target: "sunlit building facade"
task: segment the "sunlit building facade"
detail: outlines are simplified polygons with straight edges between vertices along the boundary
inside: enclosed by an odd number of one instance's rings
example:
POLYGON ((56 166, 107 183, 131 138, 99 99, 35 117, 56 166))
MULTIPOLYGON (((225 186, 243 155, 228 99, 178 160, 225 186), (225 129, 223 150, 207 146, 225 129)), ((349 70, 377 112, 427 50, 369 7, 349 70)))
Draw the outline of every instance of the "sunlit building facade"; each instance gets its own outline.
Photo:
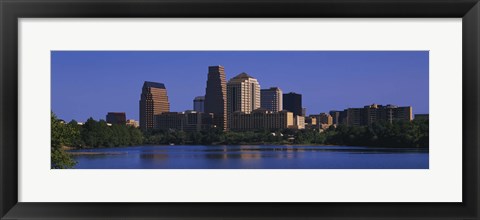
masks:
POLYGON ((228 81, 227 86, 227 126, 229 129, 232 122, 232 120, 228 119, 233 113, 237 112, 250 113, 254 110, 260 108, 261 101, 260 100, 260 85, 257 80, 246 73, 241 73, 228 81))
POLYGON ((151 82, 145 81, 143 85, 142 90, 141 97, 139 102, 140 108, 140 128, 144 130, 150 129, 154 128, 154 116, 161 113, 170 111, 170 106, 165 85, 163 83, 151 82))

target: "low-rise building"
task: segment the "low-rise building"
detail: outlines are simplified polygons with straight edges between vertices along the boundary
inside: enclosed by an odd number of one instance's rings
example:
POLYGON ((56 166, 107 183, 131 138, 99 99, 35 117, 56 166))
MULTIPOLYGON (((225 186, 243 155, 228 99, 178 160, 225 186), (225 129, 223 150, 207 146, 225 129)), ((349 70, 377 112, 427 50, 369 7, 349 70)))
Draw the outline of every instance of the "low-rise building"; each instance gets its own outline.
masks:
POLYGON ((109 124, 125 125, 126 123, 126 116, 125 112, 108 112, 106 116, 106 122, 109 124))
POLYGON ((263 130, 274 130, 279 129, 294 128, 294 120, 293 113, 283 110, 284 111, 274 112, 261 108, 260 108, 255 110, 250 113, 240 112, 241 111, 234 112, 231 116, 231 123, 230 130, 235 131, 240 131, 263 130))
POLYGON ((295 116, 295 128, 298 129, 305 129, 305 117, 300 115, 296 115, 298 116, 295 116))
POLYGON ((134 120, 135 119, 129 119, 126 121, 126 125, 129 126, 131 126, 137 128, 139 127, 139 122, 134 120))
POLYGON ((387 105, 385 106, 374 104, 371 105, 365 106, 362 108, 352 108, 346 109, 347 115, 346 120, 346 124, 350 126, 359 126, 368 125, 377 122, 387 122, 391 123, 394 121, 410 121, 413 119, 412 114, 412 106, 400 107, 393 105, 387 105))
POLYGON ((213 127, 213 113, 207 113, 192 111, 187 111, 185 112, 164 112, 155 116, 154 125, 154 129, 168 130, 170 129, 175 130, 191 132, 192 131, 198 131, 209 128, 213 127))

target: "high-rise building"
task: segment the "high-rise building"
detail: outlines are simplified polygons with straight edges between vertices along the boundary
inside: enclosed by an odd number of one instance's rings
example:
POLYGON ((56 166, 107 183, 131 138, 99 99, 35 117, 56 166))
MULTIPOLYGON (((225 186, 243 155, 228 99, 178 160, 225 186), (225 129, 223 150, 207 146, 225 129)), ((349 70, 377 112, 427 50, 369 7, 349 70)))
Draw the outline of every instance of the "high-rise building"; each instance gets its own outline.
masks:
POLYGON ((300 115, 304 114, 302 112, 302 96, 303 95, 291 92, 290 93, 284 94, 283 95, 283 109, 288 111, 293 112, 294 116, 300 115))
POLYGON ((126 116, 125 112, 108 112, 106 116, 106 122, 111 124, 124 125, 126 124, 126 116))
POLYGON ((194 111, 199 112, 204 112, 205 98, 204 96, 197 96, 193 101, 193 103, 194 111))
POLYGON ((227 111, 226 112, 227 102, 227 94, 226 75, 223 66, 209 66, 208 76, 205 97, 204 112, 209 113, 213 113, 214 117, 213 122, 215 126, 222 129, 226 129, 227 111))
MULTIPOLYGON (((260 86, 257 80, 246 73, 242 73, 230 79, 227 84, 227 119, 235 112, 240 112, 249 113, 258 108, 260 108, 260 86)), ((228 120, 227 126, 228 128, 232 120, 228 120)))
POLYGON ((272 87, 268 89, 261 89, 261 108, 263 108, 269 111, 275 112, 282 111, 283 109, 283 93, 281 89, 277 87, 272 87))
POLYGON ((144 130, 154 128, 154 116, 163 112, 170 112, 170 107, 168 99, 166 87, 163 83, 151 82, 145 81, 143 85, 142 90, 141 97, 139 102, 140 106, 140 128, 144 130))

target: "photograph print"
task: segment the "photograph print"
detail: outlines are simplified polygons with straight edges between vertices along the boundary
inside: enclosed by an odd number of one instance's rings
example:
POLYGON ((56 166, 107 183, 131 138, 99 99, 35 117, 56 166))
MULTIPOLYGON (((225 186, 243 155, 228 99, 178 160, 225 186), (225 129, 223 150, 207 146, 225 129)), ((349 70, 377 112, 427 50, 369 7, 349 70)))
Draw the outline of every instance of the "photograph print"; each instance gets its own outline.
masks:
POLYGON ((51 169, 429 169, 429 51, 51 51, 51 169))

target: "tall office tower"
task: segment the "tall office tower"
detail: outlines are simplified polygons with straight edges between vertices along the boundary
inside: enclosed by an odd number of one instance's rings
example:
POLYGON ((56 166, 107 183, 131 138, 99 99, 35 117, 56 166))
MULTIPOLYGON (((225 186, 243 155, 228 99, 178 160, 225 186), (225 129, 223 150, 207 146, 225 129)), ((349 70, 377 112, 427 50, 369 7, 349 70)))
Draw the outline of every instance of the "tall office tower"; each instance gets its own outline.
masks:
POLYGON ((125 125, 126 123, 126 116, 125 112, 108 112, 106 116, 106 122, 112 124, 125 125))
POLYGON ((199 112, 204 112, 205 97, 203 96, 197 96, 193 101, 193 105, 194 105, 193 107, 194 111, 199 112))
MULTIPOLYGON (((227 120, 235 112, 240 112, 249 113, 258 108, 260 108, 260 86, 257 80, 245 73, 242 73, 229 80, 227 84, 227 120)), ((228 120, 227 127, 232 123, 228 120)))
POLYGON ((226 130, 227 113, 226 112, 227 101, 227 97, 226 75, 223 66, 209 66, 207 84, 205 96, 204 107, 204 112, 214 114, 213 123, 216 127, 226 130))
POLYGON ((261 108, 263 108, 269 111, 275 112, 282 111, 283 109, 283 101, 282 103, 283 97, 283 93, 281 89, 277 87, 272 87, 268 89, 261 89, 261 108))
POLYGON ((303 95, 291 92, 290 93, 284 94, 283 95, 283 109, 288 111, 293 112, 294 116, 301 115, 302 115, 302 96, 303 95))
POLYGON ((139 102, 140 106, 140 128, 144 130, 150 129, 154 128, 154 116, 163 112, 170 112, 170 107, 169 103, 166 89, 164 83, 151 82, 145 81, 142 88, 141 98, 139 102))

